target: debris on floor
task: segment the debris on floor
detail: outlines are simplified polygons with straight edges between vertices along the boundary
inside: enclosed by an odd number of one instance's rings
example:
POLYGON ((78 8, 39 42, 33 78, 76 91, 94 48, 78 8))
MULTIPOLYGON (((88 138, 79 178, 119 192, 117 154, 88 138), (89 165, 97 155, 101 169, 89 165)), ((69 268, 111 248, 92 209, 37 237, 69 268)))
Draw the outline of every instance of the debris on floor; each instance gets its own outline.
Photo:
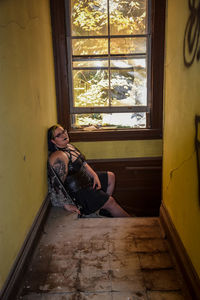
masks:
POLYGON ((158 218, 77 218, 77 214, 71 214, 59 208, 51 208, 43 233, 31 259, 20 290, 20 294, 16 298, 20 300, 90 300, 163 300, 178 300, 189 299, 185 292, 185 288, 180 275, 176 269, 169 253, 167 242, 163 235, 158 218))

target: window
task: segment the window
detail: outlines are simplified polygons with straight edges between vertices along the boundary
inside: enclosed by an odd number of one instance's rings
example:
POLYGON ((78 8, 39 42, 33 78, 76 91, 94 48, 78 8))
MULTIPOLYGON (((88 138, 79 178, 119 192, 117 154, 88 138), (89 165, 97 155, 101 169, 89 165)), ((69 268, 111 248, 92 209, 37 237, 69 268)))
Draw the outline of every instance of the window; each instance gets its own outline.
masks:
POLYGON ((164 32, 164 21, 165 1, 133 0, 98 0, 94 1, 88 0, 51 0, 51 8, 55 61, 55 67, 57 94, 58 121, 68 128, 72 139, 77 140, 82 137, 90 140, 107 139, 160 138, 162 131, 162 96, 164 32))

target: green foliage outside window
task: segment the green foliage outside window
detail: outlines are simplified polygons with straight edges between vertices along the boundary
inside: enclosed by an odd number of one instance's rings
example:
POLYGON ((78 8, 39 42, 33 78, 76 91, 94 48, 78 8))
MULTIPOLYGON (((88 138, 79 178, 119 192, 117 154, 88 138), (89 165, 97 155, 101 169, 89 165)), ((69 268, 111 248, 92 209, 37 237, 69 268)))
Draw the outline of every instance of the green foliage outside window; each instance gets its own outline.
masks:
MULTIPOLYGON (((145 35, 147 30, 146 19, 146 1, 114 0, 109 0, 109 5, 107 0, 73 0, 71 4, 72 9, 71 16, 72 53, 73 103, 74 107, 123 107, 139 105, 147 105, 147 58, 146 51, 147 39, 145 35)), ((104 115, 96 113, 90 114, 82 114, 74 115, 74 119, 75 126, 84 125, 99 124, 99 119, 104 126, 114 124, 105 124, 102 120, 104 115)), ((138 119, 138 114, 133 113, 133 115, 129 114, 131 119, 130 124, 136 116, 136 123, 134 127, 138 127, 139 122, 143 128, 146 123, 146 114, 139 114, 142 117, 138 119)), ((123 122, 118 126, 123 126, 123 122)))

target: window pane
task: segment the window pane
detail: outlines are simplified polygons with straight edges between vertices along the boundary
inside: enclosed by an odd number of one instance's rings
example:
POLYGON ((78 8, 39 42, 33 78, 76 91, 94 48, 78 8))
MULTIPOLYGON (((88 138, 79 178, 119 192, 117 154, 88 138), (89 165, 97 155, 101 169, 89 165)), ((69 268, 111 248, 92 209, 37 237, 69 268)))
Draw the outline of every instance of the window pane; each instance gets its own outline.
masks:
POLYGON ((87 39, 73 39, 72 42, 72 55, 79 55, 77 56, 84 55, 92 55, 107 54, 108 52, 108 40, 103 38, 101 39, 89 38, 87 39))
POLYGON ((110 93, 109 90, 109 73, 108 69, 101 69, 95 68, 97 64, 99 67, 101 63, 106 65, 107 61, 90 61, 90 64, 87 60, 80 62, 83 64, 76 62, 75 66, 81 68, 73 71, 74 91, 74 101, 75 107, 108 106, 109 104, 109 96, 111 106, 128 106, 147 105, 147 81, 146 58, 130 58, 126 59, 111 59, 110 82, 110 93), (82 69, 84 67, 87 69, 82 69))
POLYGON ((102 128, 103 129, 124 128, 145 128, 146 126, 146 113, 111 113, 113 114, 106 113, 108 114, 102 113, 94 113, 92 114, 83 114, 73 115, 72 118, 73 128, 79 128, 87 126, 94 126, 94 127, 90 129, 98 129, 102 128))
POLYGON ((80 107, 103 106, 108 106, 109 102, 108 97, 108 87, 109 83, 108 78, 108 72, 105 70, 75 70, 73 71, 74 93, 74 106, 76 107, 80 107))
POLYGON ((111 35, 119 35, 140 34, 144 34, 146 31, 146 0, 125 0, 121 1, 117 0, 110 0, 109 2, 110 20, 110 29, 111 35))
POLYGON ((111 106, 122 106, 147 105, 147 80, 146 59, 144 58, 142 59, 138 59, 116 60, 111 60, 111 100, 112 98, 111 106))
POLYGON ((97 0, 93 1, 89 0, 71 0, 71 5, 72 9, 71 16, 72 16, 71 21, 71 26, 72 36, 94 36, 107 35, 108 30, 107 29, 108 18, 107 17, 107 0, 97 0))
POLYGON ((110 50, 111 54, 131 54, 142 53, 146 53, 146 38, 140 37, 142 38, 137 37, 139 38, 112 38, 111 41, 110 46, 110 50))

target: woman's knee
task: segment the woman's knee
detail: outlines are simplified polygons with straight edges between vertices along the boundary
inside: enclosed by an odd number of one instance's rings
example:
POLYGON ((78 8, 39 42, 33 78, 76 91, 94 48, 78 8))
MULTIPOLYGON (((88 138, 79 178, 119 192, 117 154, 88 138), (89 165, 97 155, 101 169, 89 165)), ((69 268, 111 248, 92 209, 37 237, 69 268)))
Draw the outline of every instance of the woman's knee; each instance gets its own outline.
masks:
POLYGON ((109 171, 107 172, 108 176, 108 184, 115 184, 115 174, 113 172, 109 171))
POLYGON ((113 195, 112 194, 114 190, 115 184, 115 174, 112 172, 108 171, 107 173, 108 175, 108 184, 107 191, 106 191, 109 195, 113 195))

